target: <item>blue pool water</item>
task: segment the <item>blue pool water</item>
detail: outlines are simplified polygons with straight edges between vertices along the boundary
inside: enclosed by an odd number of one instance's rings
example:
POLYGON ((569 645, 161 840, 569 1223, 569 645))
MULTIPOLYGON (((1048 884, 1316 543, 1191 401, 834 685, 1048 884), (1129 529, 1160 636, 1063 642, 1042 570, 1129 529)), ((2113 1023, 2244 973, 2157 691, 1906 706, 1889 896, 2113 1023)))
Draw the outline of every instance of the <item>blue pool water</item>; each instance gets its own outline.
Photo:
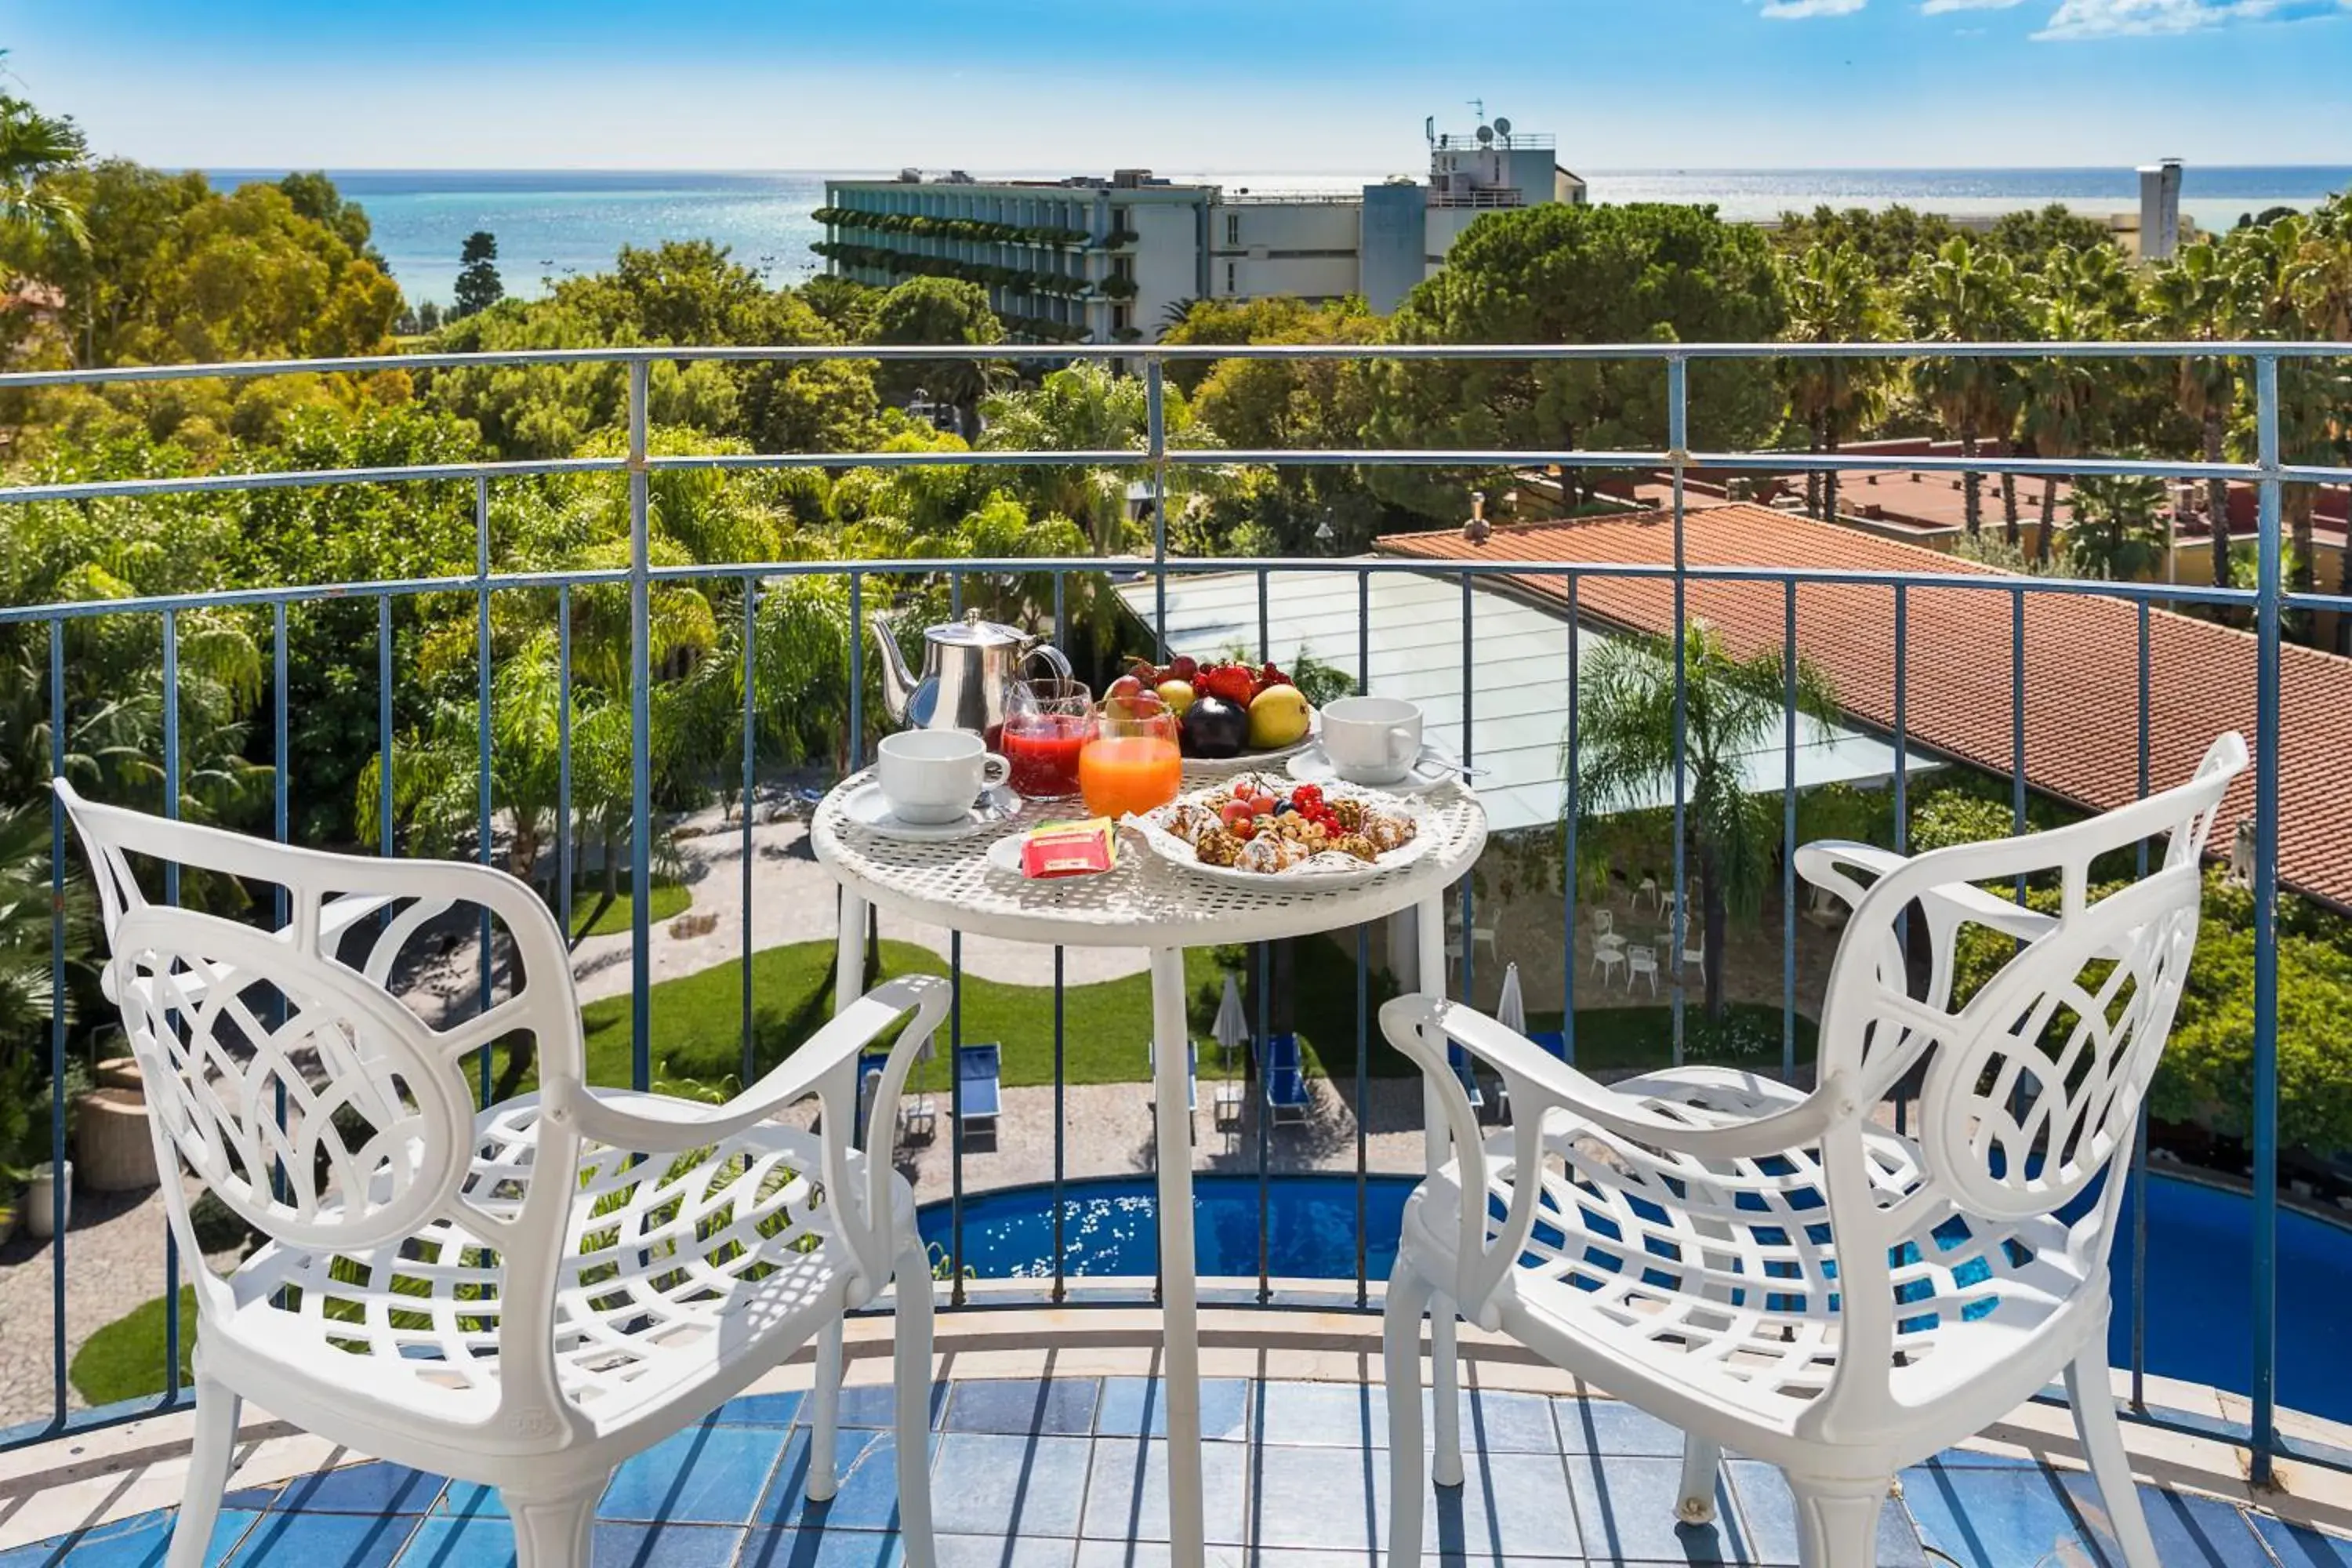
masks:
MULTIPOLYGON (((2189 1181, 2156 1175, 2149 1181, 2147 1368, 2151 1374, 2247 1393, 2252 1383, 2252 1206, 2247 1198, 2189 1181)), ((2352 1231, 2284 1210, 2279 1214, 2279 1391, 2284 1405, 2335 1419, 2352 1422, 2352 1357, 2341 1353, 2345 1303, 2352 1300, 2352 1231)), ((1276 1278, 1352 1279, 1357 1270, 1356 1190, 1349 1175, 1276 1176, 1267 1185, 1266 1271, 1276 1278)), ((1065 1271, 1069 1278, 1150 1277, 1158 1266, 1151 1180, 1107 1177, 1066 1183, 1065 1271)), ((970 1197, 963 1204, 963 1262, 981 1279, 1051 1277, 1054 1220, 1050 1188, 1021 1187, 970 1197)), ((1254 1176, 1202 1175, 1195 1181, 1195 1266, 1199 1276, 1255 1279, 1259 1270, 1258 1184, 1254 1176)), ((1412 1177, 1374 1174, 1365 1183, 1365 1269, 1372 1280, 1384 1279, 1394 1259, 1403 1205, 1415 1182, 1412 1177)), ((2129 1364, 2135 1191, 2127 1199, 2113 1263, 2116 1300, 2109 1357, 2117 1365, 2129 1364)), ((918 1215, 924 1237, 946 1251, 950 1240, 949 1205, 934 1203, 918 1215)))

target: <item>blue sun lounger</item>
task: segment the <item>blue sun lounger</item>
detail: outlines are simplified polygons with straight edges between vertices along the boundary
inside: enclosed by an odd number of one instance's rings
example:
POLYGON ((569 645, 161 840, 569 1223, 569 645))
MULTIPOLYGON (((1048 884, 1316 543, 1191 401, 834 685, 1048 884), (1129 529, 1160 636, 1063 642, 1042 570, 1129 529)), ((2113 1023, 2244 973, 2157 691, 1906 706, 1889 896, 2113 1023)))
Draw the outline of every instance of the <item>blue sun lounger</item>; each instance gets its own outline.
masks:
POLYGON ((956 1048, 956 1068, 961 1092, 961 1121, 965 1131, 976 1130, 979 1123, 993 1133, 1001 1110, 1001 1047, 998 1043, 967 1044, 956 1048))
POLYGON ((1304 1075, 1298 1038, 1294 1033, 1268 1036, 1259 1054, 1259 1067, 1266 1102, 1275 1123, 1307 1121, 1311 1108, 1311 1095, 1304 1075))

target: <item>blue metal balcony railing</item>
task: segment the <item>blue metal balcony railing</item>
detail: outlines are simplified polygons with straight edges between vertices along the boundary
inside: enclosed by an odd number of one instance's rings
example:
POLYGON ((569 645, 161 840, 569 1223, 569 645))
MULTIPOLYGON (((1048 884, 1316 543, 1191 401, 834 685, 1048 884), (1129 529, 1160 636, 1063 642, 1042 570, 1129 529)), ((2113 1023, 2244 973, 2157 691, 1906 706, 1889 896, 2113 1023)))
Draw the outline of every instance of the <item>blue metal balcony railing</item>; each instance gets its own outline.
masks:
MULTIPOLYGON (((2283 360, 2347 356, 2347 344, 2246 342, 2160 344, 1072 346, 1054 356, 1140 362, 1149 409, 1145 447, 1133 450, 654 455, 647 447, 648 371, 655 361, 980 358, 992 352, 967 347, 646 348, 0 374, 0 389, 404 368, 624 363, 628 370, 627 450, 624 456, 27 484, 0 488, 0 506, 364 483, 455 482, 470 485, 477 549, 472 574, 0 607, 0 626, 46 627, 50 735, 66 733, 66 630, 89 618, 152 618, 161 630, 163 800, 176 811, 183 780, 179 689, 182 617, 229 606, 266 607, 270 620, 274 833, 289 834, 288 612, 337 599, 374 601, 382 854, 395 854, 394 605, 419 595, 462 594, 475 598, 478 708, 478 854, 487 862, 492 844, 492 605, 502 595, 551 596, 558 636, 559 813, 573 819, 572 596, 587 588, 625 586, 628 594, 631 765, 631 1064, 636 1088, 652 1078, 649 943, 652 835, 650 596, 656 584, 691 581, 736 584, 750 631, 763 584, 814 574, 846 580, 850 626, 859 625, 869 582, 941 578, 960 608, 967 579, 1005 574, 1051 577, 1057 631, 1066 634, 1071 576, 1143 569, 1155 585, 1153 627, 1165 645, 1171 578, 1218 572, 1257 575, 1259 657, 1269 657, 1266 581, 1272 572, 1350 574, 1357 584, 1357 671, 1370 668, 1370 583, 1391 572, 1458 578, 1463 592, 1464 756, 1474 759, 1471 590, 1483 577, 1559 577, 1574 621, 1579 584, 1615 578, 1670 580, 1678 625, 1693 583, 1779 584, 1793 652, 1800 590, 1816 584, 1866 584, 1894 591, 1894 809, 1898 843, 1906 831, 1905 596, 1914 585, 1985 593, 2021 619, 2028 595, 2105 595, 2137 606, 2138 787, 2149 787, 2149 614, 2158 604, 2229 606, 2255 628, 2255 752, 2252 1413, 2243 1427, 2145 1405, 2144 1244, 2136 1252, 2132 1372, 2138 1418, 2246 1445, 2258 1481, 2285 1455, 2352 1468, 2352 1455, 2288 1438, 2279 1427, 2277 943, 2281 616, 2289 609, 2352 611, 2352 598, 2284 590, 2281 493, 2285 483, 2352 483, 2352 469, 2282 461, 2278 368, 2283 360), (2227 478, 2260 490, 2259 580, 2254 589, 2034 578, 1697 566, 1684 559, 1685 473, 1699 468, 1781 473, 1821 469, 2227 478), (2230 358, 2252 364, 2257 460, 2213 465, 2168 459, 1887 457, 1688 450, 1688 366, 1706 360, 1935 357, 2230 358), (1673 563, 1660 565, 1545 561, 1202 560, 1171 555, 1163 502, 1174 468, 1232 463, 1663 470, 1672 476, 1673 563), (1149 471, 1155 539, 1149 562, 1084 557, 739 563, 656 567, 650 552, 650 480, 657 473, 800 467, 1111 466, 1149 471), (1658 450, 1191 450, 1168 444, 1163 374, 1171 360, 1313 358, 1399 360, 1612 360, 1656 363, 1666 391, 1667 442, 1658 450), (620 475, 628 490, 629 563, 608 571, 497 572, 489 532, 492 486, 520 478, 620 475)), ((181 1402, 176 1256, 166 1247, 167 1359, 162 1399, 77 1412, 68 1395, 63 1190, 52 1250, 52 1414, 0 1435, 1 1447, 136 1416, 181 1402)), ((752 637, 745 636, 742 753, 744 1055, 751 1052, 751 798, 758 770, 752 637)), ((1782 887, 1783 1071, 1794 1069, 1796 891, 1790 868, 1782 887)), ((1077 1299, 1060 1274, 1059 1197, 1064 1178, 1061 954, 1055 955, 1056 1264, 1051 1299, 1077 1299)), ((69 858, 62 811, 53 813, 53 978, 63 992, 67 957, 63 882, 69 858)), ((1357 1117, 1355 1157, 1357 1235, 1353 1304, 1365 1307, 1365 1119, 1357 1117)), ((2016 821, 2025 823, 2023 659, 2011 660, 2016 821)), ((848 761, 862 764, 864 647, 850 640, 848 761)), ((1358 934, 1357 1104, 1366 1093, 1368 937, 1358 934)), ((1575 877, 1562 876, 1568 1029, 1575 1028, 1575 877)), ((1268 1147, 1261 1118, 1256 1171, 1261 1222, 1256 1302, 1275 1301, 1264 1241, 1268 1147)), ((951 1165, 953 1304, 963 1306, 961 1145, 951 1165)), ((1796 791, 1793 690, 1783 816, 1793 841, 1796 791)), ((1675 779, 1674 887, 1683 889, 1684 784, 1675 779)), ((567 906, 572 881, 571 834, 557 833, 557 887, 567 906)), ((63 1086, 68 1030, 61 1016, 49 1031, 53 1079, 63 1086)), ((1676 1060, 1683 1043, 1683 966, 1675 964, 1670 994, 1676 1060)), ((48 1110, 53 1154, 67 1152, 62 1087, 48 1110)), ((1477 944, 1464 942, 1458 989, 1470 994, 1477 944)), ((1683 645, 1676 638, 1676 725, 1684 720, 1683 645)), ((1670 952, 1684 948, 1684 901, 1676 899, 1670 952)), ((1459 889, 1465 932, 1474 927, 1473 887, 1459 889)), ((488 931, 480 935, 484 1001, 489 985, 488 931)), ((961 981, 960 939, 950 942, 950 972, 961 981)))

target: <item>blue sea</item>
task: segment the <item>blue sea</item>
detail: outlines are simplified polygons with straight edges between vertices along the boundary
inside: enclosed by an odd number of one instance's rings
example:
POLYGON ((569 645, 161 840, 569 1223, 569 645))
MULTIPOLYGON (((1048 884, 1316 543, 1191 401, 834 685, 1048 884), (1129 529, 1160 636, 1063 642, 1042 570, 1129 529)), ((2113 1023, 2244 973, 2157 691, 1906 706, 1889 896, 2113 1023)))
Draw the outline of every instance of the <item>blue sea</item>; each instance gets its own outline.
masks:
MULTIPOLYGON (((821 236, 811 219, 828 177, 875 177, 896 171, 736 173, 372 170, 332 172, 341 190, 367 208, 377 244, 410 300, 449 299, 464 237, 483 228, 498 237, 501 274, 510 293, 536 296, 553 279, 604 268, 621 247, 678 238, 714 238, 778 285, 805 277, 817 268, 808 246, 821 236)), ((1818 205, 1878 207, 1898 205, 1955 216, 1983 216, 2063 202, 2092 216, 2137 210, 2137 179, 2130 168, 2059 169, 1715 171, 1700 170, 1585 171, 1594 201, 1710 203, 1734 220, 1761 220, 1818 205)), ((2352 167, 2190 167, 2184 178, 2183 211, 2204 229, 2228 228, 2244 215, 2279 205, 2306 208, 2352 184, 2352 167)), ((1350 191, 1386 176, 1384 171, 1261 172, 1162 170, 1173 179, 1208 181, 1251 191, 1350 191)), ((283 170, 211 170, 222 186, 280 175, 283 170)))

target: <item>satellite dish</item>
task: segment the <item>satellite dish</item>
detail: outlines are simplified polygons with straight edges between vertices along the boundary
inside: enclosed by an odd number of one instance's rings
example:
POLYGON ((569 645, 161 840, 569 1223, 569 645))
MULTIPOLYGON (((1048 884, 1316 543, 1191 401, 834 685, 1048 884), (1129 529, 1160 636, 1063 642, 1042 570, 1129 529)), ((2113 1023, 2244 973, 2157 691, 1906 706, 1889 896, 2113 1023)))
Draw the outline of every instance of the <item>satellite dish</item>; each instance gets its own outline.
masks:
POLYGON ((1493 123, 1493 129, 1496 134, 1507 138, 1510 135, 1512 128, 1510 120, 1504 117, 1497 117, 1493 123))
POLYGON ((1477 139, 1481 145, 1490 144, 1494 138, 1495 132, 1492 127, 1483 125, 1477 128, 1477 139))

